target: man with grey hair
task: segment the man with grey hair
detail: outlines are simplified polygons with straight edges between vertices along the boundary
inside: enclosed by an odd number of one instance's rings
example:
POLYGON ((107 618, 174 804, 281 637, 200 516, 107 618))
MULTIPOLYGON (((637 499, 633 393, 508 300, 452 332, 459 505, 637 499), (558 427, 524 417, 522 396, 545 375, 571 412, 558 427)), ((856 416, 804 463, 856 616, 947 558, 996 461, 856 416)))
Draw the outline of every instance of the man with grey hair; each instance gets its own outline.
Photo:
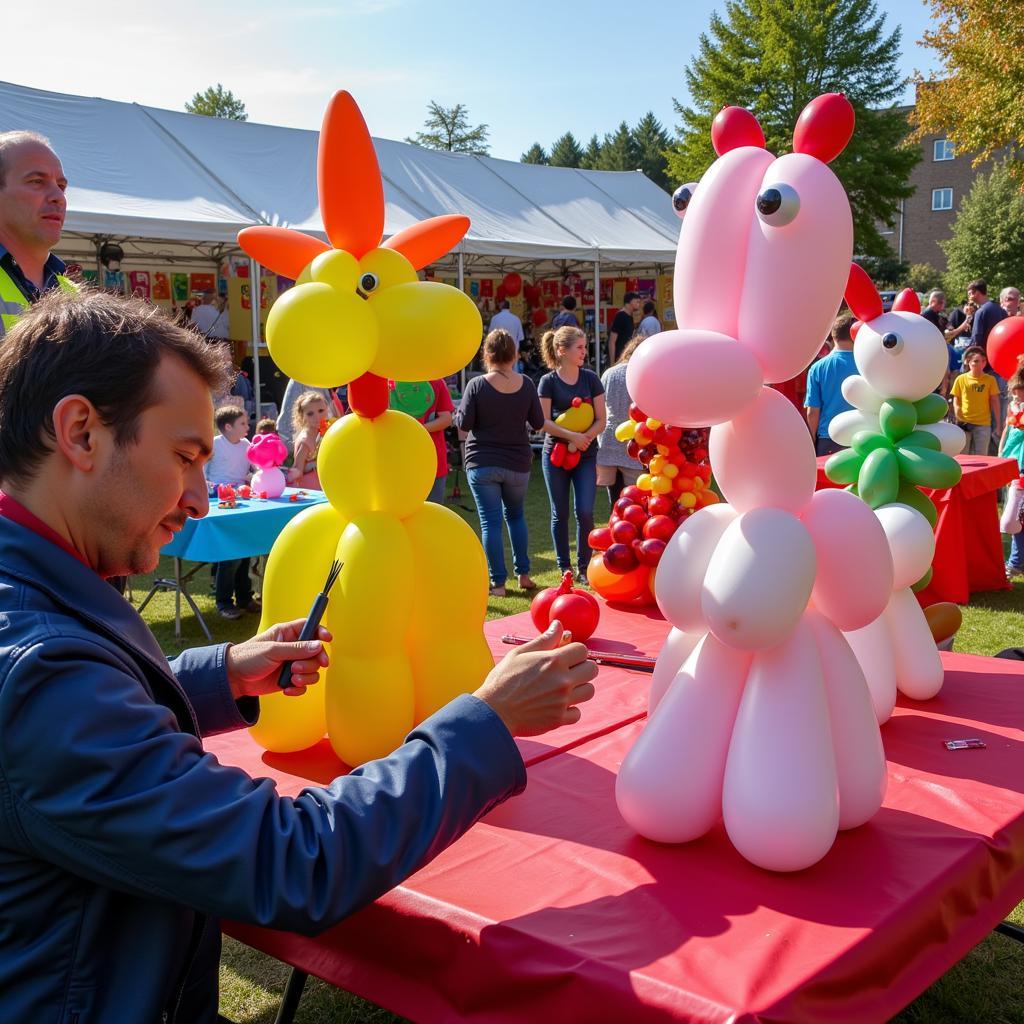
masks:
POLYGON ((948 320, 944 314, 946 303, 946 297, 943 291, 935 289, 929 293, 927 307, 923 310, 921 315, 944 333, 948 324, 948 320))
POLYGON ((46 138, 31 131, 0 132, 0 340, 29 305, 37 301, 43 292, 54 287, 73 292, 76 286, 64 275, 65 264, 50 251, 59 242, 65 218, 67 181, 60 162, 46 138))
POLYGON ((1019 288, 1009 286, 1002 289, 1000 293, 1000 304, 1009 317, 1021 315, 1020 303, 1021 295, 1019 288))

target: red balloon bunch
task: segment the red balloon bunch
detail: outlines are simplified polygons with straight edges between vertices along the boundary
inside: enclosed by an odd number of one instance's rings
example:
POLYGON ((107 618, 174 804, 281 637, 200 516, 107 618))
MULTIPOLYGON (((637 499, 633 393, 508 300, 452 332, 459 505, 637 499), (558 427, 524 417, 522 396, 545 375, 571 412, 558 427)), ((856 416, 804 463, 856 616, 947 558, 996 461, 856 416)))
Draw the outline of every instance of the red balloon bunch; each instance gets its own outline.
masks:
POLYGON ((630 408, 630 418, 616 428, 616 438, 626 443, 627 452, 648 470, 638 478, 637 485, 624 488, 612 511, 608 526, 594 529, 589 536, 590 547, 595 551, 588 569, 588 579, 594 589, 611 602, 653 604, 653 577, 667 543, 679 525, 698 509, 719 501, 719 497, 709 486, 711 475, 707 447, 708 431, 668 426, 650 418, 634 404, 630 408))

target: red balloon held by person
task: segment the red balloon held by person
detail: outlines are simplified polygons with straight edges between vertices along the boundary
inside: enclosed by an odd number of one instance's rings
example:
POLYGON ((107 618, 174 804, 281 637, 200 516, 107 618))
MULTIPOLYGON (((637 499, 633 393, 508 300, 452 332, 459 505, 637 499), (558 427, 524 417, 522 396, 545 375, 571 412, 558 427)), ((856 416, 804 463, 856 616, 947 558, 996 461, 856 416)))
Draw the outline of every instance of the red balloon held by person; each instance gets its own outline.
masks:
POLYGON ((1017 370, 1024 353, 1024 317, 1007 317, 992 328, 988 336, 986 348, 990 365, 998 374, 1006 379, 1012 377, 1017 370))

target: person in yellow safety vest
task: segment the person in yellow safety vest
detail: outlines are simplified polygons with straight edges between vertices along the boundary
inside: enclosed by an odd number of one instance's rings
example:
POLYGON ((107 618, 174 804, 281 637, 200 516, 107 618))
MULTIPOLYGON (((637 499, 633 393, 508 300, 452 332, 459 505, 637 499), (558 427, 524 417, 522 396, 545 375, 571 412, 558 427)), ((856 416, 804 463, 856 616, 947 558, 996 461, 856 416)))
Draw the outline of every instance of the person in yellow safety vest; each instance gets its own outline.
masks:
POLYGON ((0 342, 29 304, 33 303, 48 289, 58 287, 66 291, 77 291, 76 285, 65 276, 65 264, 50 251, 60 240, 66 212, 66 179, 60 161, 44 137, 29 131, 0 132, 0 342))

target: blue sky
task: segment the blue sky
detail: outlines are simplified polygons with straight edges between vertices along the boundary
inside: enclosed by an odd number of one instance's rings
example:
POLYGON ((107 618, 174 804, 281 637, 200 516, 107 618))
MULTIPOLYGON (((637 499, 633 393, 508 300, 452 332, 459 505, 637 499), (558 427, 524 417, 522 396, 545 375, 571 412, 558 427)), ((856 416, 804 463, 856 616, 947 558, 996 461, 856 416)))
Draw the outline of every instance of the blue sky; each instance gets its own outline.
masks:
MULTIPOLYGON (((5 46, 0 78, 17 84, 178 109, 196 91, 219 81, 245 101, 252 120, 309 128, 318 127, 327 98, 336 88, 348 88, 359 102, 373 135, 401 139, 420 129, 430 98, 446 106, 467 104, 472 122, 489 124, 492 156, 515 159, 535 140, 547 146, 568 128, 583 141, 652 110, 669 130, 676 123, 671 98, 686 99, 683 72, 713 11, 725 5, 707 0, 651 0, 641 5, 601 0, 569 6, 531 0, 473 5, 446 0, 350 0, 346 2, 245 0, 229 4, 211 0, 173 0, 168 4, 109 7, 58 0, 48 4, 45 27, 34 5, 19 3, 4 14, 5 31, 25 45, 5 46)), ((933 57, 918 43, 931 18, 924 0, 877 0, 889 28, 903 28, 901 72, 934 70, 933 57)))

